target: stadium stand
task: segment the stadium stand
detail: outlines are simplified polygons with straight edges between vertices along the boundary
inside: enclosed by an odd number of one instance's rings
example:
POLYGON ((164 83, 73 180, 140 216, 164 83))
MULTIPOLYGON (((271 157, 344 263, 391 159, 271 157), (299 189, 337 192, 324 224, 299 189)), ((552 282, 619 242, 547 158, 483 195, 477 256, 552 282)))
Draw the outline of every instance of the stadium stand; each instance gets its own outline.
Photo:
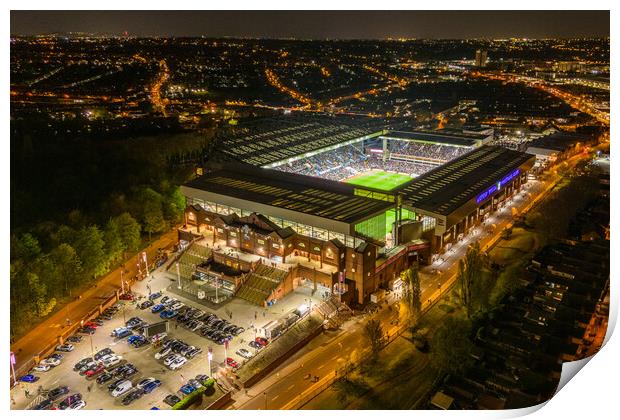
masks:
POLYGON ((265 302, 271 294, 284 280, 287 276, 289 272, 261 264, 258 264, 254 271, 248 273, 246 279, 243 284, 239 289, 236 296, 255 304, 259 306, 263 306, 265 302))

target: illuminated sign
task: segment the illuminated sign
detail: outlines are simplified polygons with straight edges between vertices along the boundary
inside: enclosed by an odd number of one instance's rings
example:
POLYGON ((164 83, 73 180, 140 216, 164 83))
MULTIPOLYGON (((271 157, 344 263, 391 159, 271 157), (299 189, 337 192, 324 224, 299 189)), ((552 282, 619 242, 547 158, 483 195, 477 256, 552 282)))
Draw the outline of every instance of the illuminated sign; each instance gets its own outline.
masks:
POLYGON ((507 184, 520 174, 520 169, 516 169, 511 172, 496 183, 480 194, 476 198, 476 203, 478 204, 490 197, 491 195, 500 190, 503 186, 507 184))

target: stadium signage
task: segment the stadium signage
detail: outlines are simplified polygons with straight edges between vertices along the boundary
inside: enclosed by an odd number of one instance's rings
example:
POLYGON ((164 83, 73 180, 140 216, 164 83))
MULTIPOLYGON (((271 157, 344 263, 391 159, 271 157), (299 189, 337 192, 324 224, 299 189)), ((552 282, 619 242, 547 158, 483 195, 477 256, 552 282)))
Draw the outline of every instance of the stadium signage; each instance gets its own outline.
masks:
POLYGON ((496 183, 480 194, 476 198, 476 203, 479 204, 483 201, 490 197, 491 195, 500 190, 503 186, 507 184, 520 174, 520 169, 516 169, 511 172, 496 183))

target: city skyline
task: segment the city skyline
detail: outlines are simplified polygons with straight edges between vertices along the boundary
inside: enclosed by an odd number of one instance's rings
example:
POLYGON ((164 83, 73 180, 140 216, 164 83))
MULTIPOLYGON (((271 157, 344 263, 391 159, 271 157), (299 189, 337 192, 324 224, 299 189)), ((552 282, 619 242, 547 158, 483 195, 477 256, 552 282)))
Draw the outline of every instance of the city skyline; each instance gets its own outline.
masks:
POLYGON ((34 35, 77 32, 112 35, 124 35, 143 37, 199 37, 263 38, 328 39, 359 39, 416 38, 420 39, 523 38, 541 39, 556 38, 609 37, 609 11, 386 11, 146 11, 80 11, 11 11, 11 35, 34 35))

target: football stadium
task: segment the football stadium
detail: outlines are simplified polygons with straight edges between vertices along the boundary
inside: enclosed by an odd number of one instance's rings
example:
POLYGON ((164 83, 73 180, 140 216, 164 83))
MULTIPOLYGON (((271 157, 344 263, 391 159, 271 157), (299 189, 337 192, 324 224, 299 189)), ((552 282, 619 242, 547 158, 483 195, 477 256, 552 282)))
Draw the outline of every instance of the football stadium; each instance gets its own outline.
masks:
POLYGON ((349 304, 364 304, 379 288, 392 289, 402 270, 416 260, 426 265, 479 224, 526 184, 536 156, 488 144, 493 134, 434 130, 393 131, 375 119, 338 116, 305 116, 287 115, 279 118, 267 118, 239 124, 232 133, 217 138, 217 152, 201 170, 202 174, 181 187, 188 204, 185 214, 185 238, 189 243, 197 237, 205 238, 211 247, 225 249, 228 254, 218 256, 218 264, 243 272, 254 272, 257 264, 274 264, 288 272, 273 288, 259 293, 260 286, 242 285, 243 295, 253 295, 255 304, 267 304, 303 284, 323 287, 349 304))

